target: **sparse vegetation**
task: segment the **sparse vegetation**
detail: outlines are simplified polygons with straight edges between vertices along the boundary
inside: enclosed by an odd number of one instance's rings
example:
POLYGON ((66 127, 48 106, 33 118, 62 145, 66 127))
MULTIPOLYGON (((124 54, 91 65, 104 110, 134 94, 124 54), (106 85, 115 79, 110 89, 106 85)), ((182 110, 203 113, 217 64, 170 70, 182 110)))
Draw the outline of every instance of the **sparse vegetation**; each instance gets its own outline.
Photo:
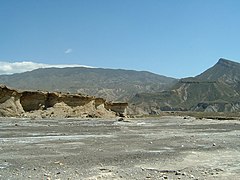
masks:
POLYGON ((58 91, 76 93, 81 93, 91 95, 98 97, 102 97, 108 100, 114 100, 125 101, 132 97, 137 93, 144 92, 152 92, 161 91, 167 89, 171 86, 177 81, 176 79, 163 76, 144 71, 123 70, 117 69, 86 68, 82 67, 74 67, 72 68, 53 68, 39 69, 32 71, 18 74, 8 75, 4 75, 0 76, 0 81, 1 83, 14 88, 26 90, 37 90, 58 91))
POLYGON ((208 111, 212 112, 216 111, 221 112, 236 112, 240 110, 240 95, 239 91, 240 83, 240 64, 238 63, 223 59, 220 59, 217 64, 212 67, 201 74, 195 77, 189 78, 185 78, 178 81, 170 90, 161 92, 149 93, 141 93, 131 99, 131 102, 137 105, 144 107, 154 107, 157 114, 164 110, 179 110, 179 109, 191 111, 208 111))

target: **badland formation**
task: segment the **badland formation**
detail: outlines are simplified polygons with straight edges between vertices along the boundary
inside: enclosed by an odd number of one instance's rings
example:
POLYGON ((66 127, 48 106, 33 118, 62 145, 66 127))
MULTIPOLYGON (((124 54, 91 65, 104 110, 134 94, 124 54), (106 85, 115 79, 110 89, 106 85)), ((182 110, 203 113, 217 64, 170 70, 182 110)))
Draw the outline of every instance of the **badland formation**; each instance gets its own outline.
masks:
POLYGON ((0 83, 5 85, 0 85, 0 116, 7 116, 36 117, 63 117, 105 117, 126 116, 126 114, 159 114, 163 111, 190 111, 213 112, 238 112, 240 109, 240 64, 232 61, 221 58, 216 64, 199 75, 195 77, 176 79, 143 71, 119 70, 109 69, 76 67, 74 68, 53 68, 39 69, 28 72, 10 75, 0 75, 0 83))
POLYGON ((58 117, 56 118, 79 117, 108 117, 125 116, 126 111, 127 103, 114 103, 108 102, 104 99, 86 95, 55 92, 37 91, 19 91, 9 88, 4 85, 0 85, 0 115, 3 116, 26 117, 37 118, 51 118, 58 117))

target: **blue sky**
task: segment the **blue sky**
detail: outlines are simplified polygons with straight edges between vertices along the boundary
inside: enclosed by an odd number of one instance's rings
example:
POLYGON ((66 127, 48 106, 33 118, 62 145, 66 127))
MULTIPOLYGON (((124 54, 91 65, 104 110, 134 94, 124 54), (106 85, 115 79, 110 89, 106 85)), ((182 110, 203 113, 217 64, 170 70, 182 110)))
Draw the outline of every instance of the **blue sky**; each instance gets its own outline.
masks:
POLYGON ((78 64, 96 67, 111 68, 118 68, 150 71, 158 74, 180 78, 190 76, 195 76, 213 65, 222 57, 240 62, 240 0, 20 0, 0 0, 0 61, 11 64, 16 62, 29 61, 34 63, 49 64, 78 64))

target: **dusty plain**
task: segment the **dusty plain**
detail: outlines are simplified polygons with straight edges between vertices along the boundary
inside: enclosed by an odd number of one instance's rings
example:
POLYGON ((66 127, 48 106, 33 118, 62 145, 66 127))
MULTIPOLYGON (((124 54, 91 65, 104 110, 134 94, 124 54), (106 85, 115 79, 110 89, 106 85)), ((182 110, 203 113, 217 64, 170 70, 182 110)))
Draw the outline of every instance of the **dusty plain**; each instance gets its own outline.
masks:
POLYGON ((28 179, 53 180, 64 180, 68 179, 75 180, 83 179, 90 180, 98 179, 102 180, 125 179, 195 179, 201 180, 206 179, 240 179, 240 121, 236 120, 222 120, 196 119, 192 117, 181 117, 165 116, 167 117, 142 119, 125 119, 124 121, 101 119, 37 119, 33 120, 29 119, 3 118, 0 119, 0 179, 5 180, 24 180, 28 179))

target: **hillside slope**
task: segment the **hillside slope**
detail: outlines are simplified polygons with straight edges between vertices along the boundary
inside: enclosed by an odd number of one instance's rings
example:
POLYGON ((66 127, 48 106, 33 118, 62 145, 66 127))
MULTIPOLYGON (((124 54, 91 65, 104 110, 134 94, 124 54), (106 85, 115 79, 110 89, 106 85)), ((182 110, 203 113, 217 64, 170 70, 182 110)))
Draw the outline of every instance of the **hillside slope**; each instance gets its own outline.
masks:
POLYGON ((220 58, 216 65, 215 65, 196 77, 196 79, 207 81, 218 81, 222 83, 226 84, 234 88, 239 90, 240 74, 240 63, 234 62, 226 59, 220 58))
POLYGON ((131 99, 131 103, 141 107, 150 113, 158 113, 164 110, 183 110, 206 111, 231 111, 231 112, 240 110, 240 94, 239 90, 240 78, 240 64, 235 62, 224 59, 220 59, 215 65, 196 77, 190 78, 185 78, 178 81, 170 90, 157 93, 141 93, 137 95, 131 99))
POLYGON ((123 70, 119 69, 107 69, 95 68, 75 67, 70 68, 53 68, 39 69, 28 72, 10 75, 0 75, 0 83, 4 84, 11 87, 24 90, 33 90, 56 91, 75 93, 82 93, 90 95, 104 98, 108 100, 119 101, 125 101, 132 97, 137 93, 146 92, 152 92, 161 91, 168 88, 173 85, 176 81, 176 79, 163 76, 144 71, 123 70))

